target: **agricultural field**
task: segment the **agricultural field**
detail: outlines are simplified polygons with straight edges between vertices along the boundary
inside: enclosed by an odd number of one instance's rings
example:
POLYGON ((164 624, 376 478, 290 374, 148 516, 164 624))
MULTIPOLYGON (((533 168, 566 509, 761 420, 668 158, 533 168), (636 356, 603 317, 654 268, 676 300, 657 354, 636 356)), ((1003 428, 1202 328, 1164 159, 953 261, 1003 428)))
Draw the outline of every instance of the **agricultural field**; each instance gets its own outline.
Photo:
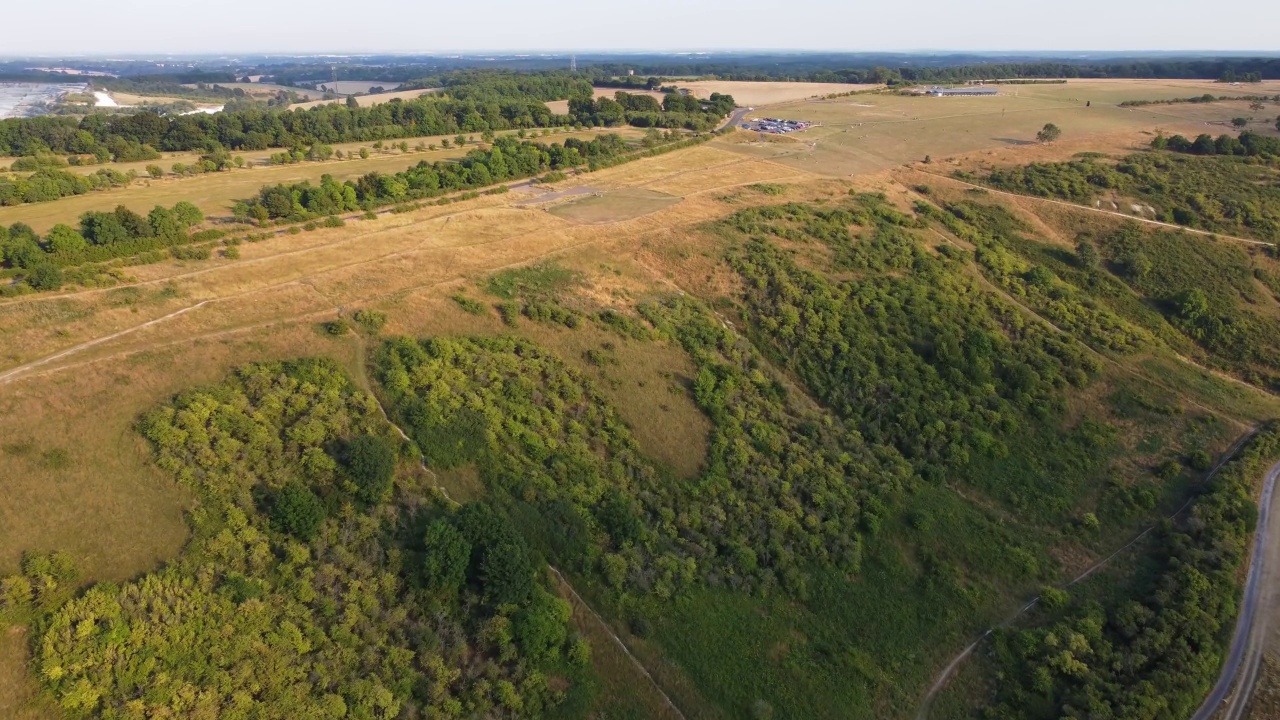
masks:
MULTIPOLYGON (((386 92, 373 95, 363 95, 355 98, 360 107, 370 107, 397 99, 402 100, 412 100, 434 92, 436 88, 386 92)), ((307 102, 295 103, 289 107, 293 110, 304 110, 322 105, 338 102, 345 102, 345 98, 337 100, 314 100, 307 102)))
MULTIPOLYGON (((216 86, 232 90, 241 89, 251 96, 273 96, 282 91, 295 93, 300 97, 313 100, 322 98, 325 92, 290 86, 286 86, 269 83, 260 83, 256 82, 250 83, 232 82, 215 83, 216 86)), ((196 84, 188 84, 187 87, 196 88, 196 84)))
POLYGON ((401 84, 393 82, 345 80, 341 81, 320 83, 317 87, 322 90, 332 91, 342 95, 361 93, 368 93, 373 87, 381 87, 387 91, 393 91, 401 84))
MULTIPOLYGON (((1221 502, 1206 475, 1216 458, 1280 412, 1260 358, 1237 361, 1173 311, 1185 277, 1202 279, 1213 311, 1237 327, 1280 323, 1280 262, 1259 246, 1142 226, 1091 209, 984 190, 948 174, 1071 160, 1075 152, 1137 153, 1157 132, 1193 132, 1239 109, 1226 105, 1117 108, 1121 100, 1196 95, 1195 84, 1124 82, 1005 87, 997 98, 912 98, 878 93, 811 102, 803 82, 748 101, 750 82, 713 90, 822 126, 768 141, 738 131, 696 146, 527 188, 243 243, 206 260, 174 260, 125 268, 117 286, 0 298, 0 578, 43 553, 34 574, 79 589, 107 582, 76 601, 56 596, 0 632, 0 717, 51 720, 84 707, 132 708, 99 652, 123 625, 95 624, 95 607, 131 617, 128 645, 165 632, 163 613, 133 615, 123 593, 161 603, 164 588, 181 587, 228 624, 253 622, 279 668, 305 661, 313 672, 272 674, 270 701, 383 708, 485 714, 523 702, 564 718, 919 718, 931 684, 968 642, 1050 588, 1063 586, 1202 493, 1214 503, 1196 516, 1232 543, 1188 555, 1227 558, 1222 574, 1238 573, 1242 504, 1221 502), (360 442, 393 447, 372 490, 349 449, 360 442), (431 662, 466 664, 455 681, 437 682, 443 667, 404 653, 426 633, 431 662), (354 632, 391 650, 371 659, 338 649, 354 632), (1160 248, 1147 273, 1132 275, 1134 247, 1160 248), (1063 128, 1058 143, 1034 143, 1046 121, 1063 128), (331 668, 342 677, 329 693, 309 685, 331 668), (526 578, 527 588, 500 584, 505 571, 526 578)), ((1012 661, 1020 631, 1048 646, 1055 622, 1084 637, 1088 615, 1149 594, 1173 548, 1201 549, 1202 537, 1175 523, 1119 554, 1116 564, 981 648, 932 705, 935 720, 996 715, 1033 681, 1012 661)), ((0 222, 47 228, 87 210, 192 202, 215 218, 266 183, 358 175, 456 155, 456 149, 216 173, 0 210, 0 222)), ((1005 716, 1055 719, 1091 673, 1051 675, 1045 697, 1005 716)), ((1188 704, 1216 662, 1197 655, 1187 677, 1154 676, 1163 696, 1188 704)), ((1256 479, 1231 466, 1231 498, 1247 493, 1256 479)), ((1226 618, 1228 582, 1202 606, 1226 618)), ((1279 440, 1269 428, 1252 448, 1259 459, 1279 440)), ((1100 653, 1122 646, 1110 635, 1087 638, 1100 653)), ((159 691, 144 700, 168 713, 159 691)))
MULTIPOLYGON (((646 91, 642 89, 630 90, 621 90, 617 88, 594 88, 593 93, 593 99, 597 99, 601 97, 613 98, 617 92, 621 91, 630 94, 643 95, 647 95, 661 101, 665 94, 655 91, 646 91)), ((553 113, 560 114, 568 114, 568 100, 546 101, 547 106, 553 113)))

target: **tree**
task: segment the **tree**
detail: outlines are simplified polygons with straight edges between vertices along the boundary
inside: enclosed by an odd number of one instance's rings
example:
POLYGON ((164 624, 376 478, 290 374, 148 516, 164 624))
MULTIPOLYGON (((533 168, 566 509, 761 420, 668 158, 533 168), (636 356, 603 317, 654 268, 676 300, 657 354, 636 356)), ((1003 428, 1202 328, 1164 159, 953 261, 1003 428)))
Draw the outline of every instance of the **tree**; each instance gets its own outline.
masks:
POLYGON ((368 159, 370 155, 369 149, 362 146, 359 150, 359 155, 361 159, 368 159))
POLYGON ((146 166, 147 173, 153 178, 157 179, 163 176, 164 171, 159 165, 150 164, 146 166))
POLYGON ((465 135, 459 134, 454 139, 455 144, 460 148, 465 146, 467 142, 467 139, 465 135))
POLYGON ((1233 118, 1231 122, 1234 127, 1238 129, 1242 129, 1248 125, 1249 121, 1247 118, 1237 117, 1233 118))
POLYGON ((180 201, 174 205, 173 212, 178 221, 187 227, 198 225, 204 221, 204 217, 201 211, 193 204, 187 201, 180 201))
POLYGON ((567 602, 551 594, 539 587, 535 587, 529 603, 513 619, 513 631, 523 653, 536 661, 551 661, 558 658, 560 649, 567 641, 567 624, 571 615, 571 609, 567 602))
POLYGON ((465 580, 472 550, 471 545, 458 529, 447 521, 434 521, 427 529, 424 542, 424 559, 423 574, 427 587, 453 595, 465 580))
POLYGON ((320 500, 311 490, 296 482, 289 482, 277 493, 271 515, 276 526, 279 530, 305 540, 314 538, 325 518, 325 510, 320 500))
POLYGON ((359 107, 358 101, 355 96, 347 96, 345 103, 347 108, 354 109, 359 107))
POLYGON ((76 230, 65 224, 58 224, 53 227, 46 238, 46 242, 50 252, 66 256, 75 255, 85 250, 88 244, 84 237, 76 230))
POLYGON ((1057 140, 1061 135, 1061 129, 1053 123, 1047 123, 1036 135, 1037 141, 1043 144, 1051 143, 1057 140))
POLYGON ((381 436, 365 434, 355 437, 347 445, 345 455, 346 465, 351 478, 357 487, 356 494, 358 498, 367 503, 375 504, 383 501, 391 488, 396 462, 395 448, 390 441, 381 436))

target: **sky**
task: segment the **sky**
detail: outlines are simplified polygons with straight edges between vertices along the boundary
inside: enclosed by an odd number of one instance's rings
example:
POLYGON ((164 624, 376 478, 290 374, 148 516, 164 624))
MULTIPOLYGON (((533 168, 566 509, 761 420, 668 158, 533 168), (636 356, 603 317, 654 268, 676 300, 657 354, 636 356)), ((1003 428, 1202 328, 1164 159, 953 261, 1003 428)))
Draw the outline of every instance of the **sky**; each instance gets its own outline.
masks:
POLYGON ((491 0, 449 3, 421 0, 47 0, 41 2, 0 1, 0 55, 218 53, 417 52, 766 49, 860 51, 925 50, 1241 50, 1280 51, 1280 1, 1243 0, 1215 5, 1198 0, 1080 0, 1052 3, 1027 0, 908 0, 904 2, 853 0, 641 0, 614 2, 595 0, 491 0))

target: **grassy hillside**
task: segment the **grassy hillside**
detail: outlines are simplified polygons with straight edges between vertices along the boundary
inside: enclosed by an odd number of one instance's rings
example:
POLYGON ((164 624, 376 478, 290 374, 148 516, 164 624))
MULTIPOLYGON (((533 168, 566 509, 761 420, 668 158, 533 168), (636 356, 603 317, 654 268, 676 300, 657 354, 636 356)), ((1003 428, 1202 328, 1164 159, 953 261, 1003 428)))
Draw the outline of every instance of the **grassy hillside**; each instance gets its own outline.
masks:
MULTIPOLYGON (((939 717, 1071 717, 1074 711, 1156 719, 1186 708, 1217 670, 1251 518, 1250 485, 1277 450, 1271 426, 1210 484, 1204 480, 1218 455, 1277 411, 1271 387, 1275 262, 1202 237, 1134 225, 1045 222, 986 192, 918 188, 886 197, 831 183, 790 203, 791 186, 759 182, 703 202, 721 218, 676 232, 657 221, 639 250, 674 279, 630 284, 605 250, 570 267, 553 260, 489 269, 441 288, 437 306, 398 293, 384 306, 438 313, 432 331, 380 338, 378 313, 324 318, 317 331, 356 348, 351 371, 324 357, 242 365, 218 384, 186 390, 142 414, 134 427, 156 468, 199 499, 186 512, 192 538, 165 568, 77 592, 75 562, 45 547, 3 584, 2 613, 29 628, 32 673, 44 696, 72 716, 364 717, 653 717, 665 707, 593 614, 597 613, 687 718, 913 718, 935 675, 975 636, 1041 594, 1045 608, 989 644, 939 708, 939 717), (1123 553, 1101 587, 1071 581, 1191 500, 1191 511, 1123 553), (1201 372, 1192 359, 1255 385, 1201 372)), ((529 237, 549 233, 529 209, 529 237)), ((401 316, 387 327, 422 327, 401 316)))

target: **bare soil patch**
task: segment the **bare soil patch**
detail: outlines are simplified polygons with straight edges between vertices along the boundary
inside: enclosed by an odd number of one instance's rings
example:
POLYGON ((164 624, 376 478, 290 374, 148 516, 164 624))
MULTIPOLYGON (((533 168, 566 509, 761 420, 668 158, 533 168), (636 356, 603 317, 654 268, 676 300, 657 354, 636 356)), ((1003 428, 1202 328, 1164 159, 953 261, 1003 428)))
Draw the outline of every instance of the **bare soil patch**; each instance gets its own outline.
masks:
POLYGON ((619 222, 655 212, 680 201, 679 197, 647 189, 638 188, 598 193, 586 198, 557 205, 547 210, 552 214, 579 224, 606 224, 619 222))

